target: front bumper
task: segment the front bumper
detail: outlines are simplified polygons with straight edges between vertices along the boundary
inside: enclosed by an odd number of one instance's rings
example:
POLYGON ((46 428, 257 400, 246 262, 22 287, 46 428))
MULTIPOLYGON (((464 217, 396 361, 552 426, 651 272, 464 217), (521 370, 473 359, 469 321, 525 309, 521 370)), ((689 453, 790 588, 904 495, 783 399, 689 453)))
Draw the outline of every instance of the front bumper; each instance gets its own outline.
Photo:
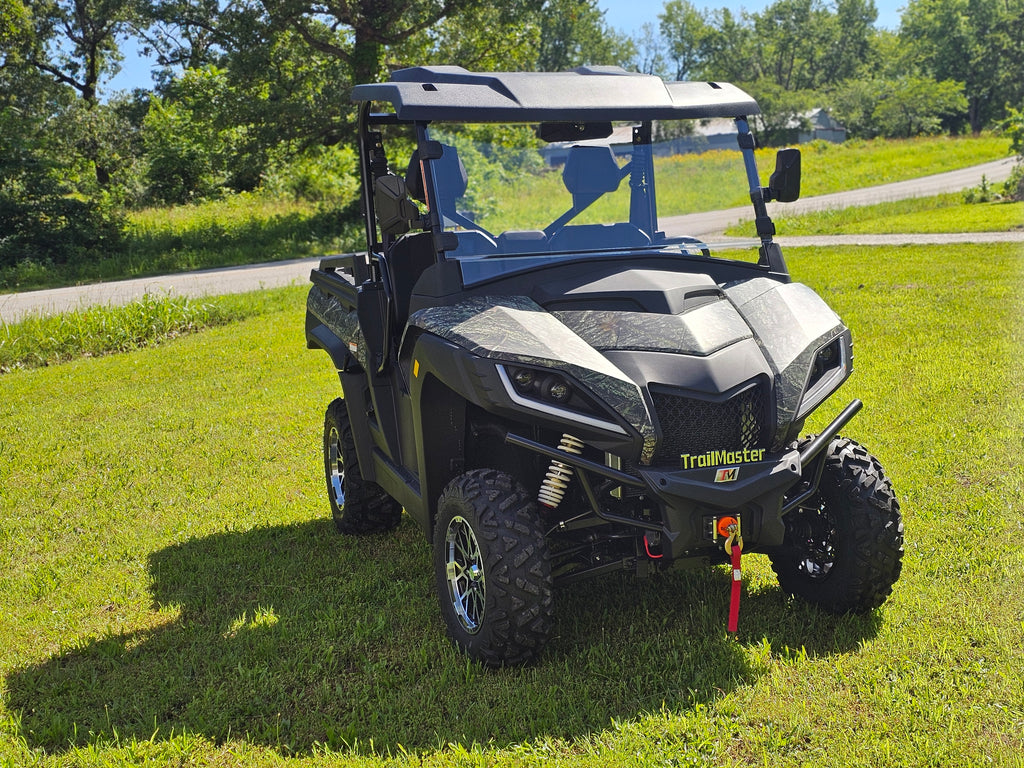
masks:
MULTIPOLYGON (((699 466, 689 469, 641 468, 634 475, 559 450, 511 433, 506 435, 506 442, 572 466, 594 514, 609 523, 635 527, 639 536, 657 534, 661 549, 660 555, 669 561, 718 556, 722 546, 716 533, 716 521, 726 515, 740 517, 746 551, 768 552, 782 545, 785 532, 784 516, 816 493, 823 463, 823 451, 863 405, 855 399, 820 433, 801 450, 794 449, 767 456, 764 460, 732 465, 699 466), (597 488, 607 480, 655 502, 661 512, 660 519, 634 517, 618 513, 600 501, 597 488)), ((718 457, 710 456, 704 463, 711 464, 718 457)))

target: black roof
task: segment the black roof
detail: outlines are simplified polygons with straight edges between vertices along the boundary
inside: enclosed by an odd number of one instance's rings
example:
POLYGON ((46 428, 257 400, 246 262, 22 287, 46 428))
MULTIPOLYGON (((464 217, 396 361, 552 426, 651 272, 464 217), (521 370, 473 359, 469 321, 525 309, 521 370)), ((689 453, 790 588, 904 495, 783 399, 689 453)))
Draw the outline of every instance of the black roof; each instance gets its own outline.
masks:
POLYGON ((396 71, 388 83, 357 85, 352 92, 353 101, 390 102, 400 120, 441 120, 475 122, 521 122, 739 117, 759 114, 760 110, 752 97, 729 83, 693 82, 665 82, 655 76, 632 73, 617 67, 583 67, 572 71, 555 73, 522 72, 500 73, 475 73, 457 66, 410 67, 396 71))

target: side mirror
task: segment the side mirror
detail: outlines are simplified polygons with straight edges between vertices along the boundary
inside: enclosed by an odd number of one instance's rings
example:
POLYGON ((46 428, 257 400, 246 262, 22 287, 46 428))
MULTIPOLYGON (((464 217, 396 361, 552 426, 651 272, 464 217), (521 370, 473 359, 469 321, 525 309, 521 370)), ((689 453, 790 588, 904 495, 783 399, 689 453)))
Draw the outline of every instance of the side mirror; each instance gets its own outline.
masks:
POLYGON ((408 198, 406 185, 403 179, 393 174, 388 174, 378 178, 375 183, 374 204, 377 219, 382 233, 393 235, 398 235, 409 231, 411 224, 419 218, 420 213, 414 202, 408 198))
POLYGON ((780 202, 792 202, 798 200, 800 195, 800 178, 801 174, 800 157, 800 150, 795 148, 780 149, 777 154, 775 171, 770 175, 768 187, 765 191, 765 201, 776 200, 780 202))

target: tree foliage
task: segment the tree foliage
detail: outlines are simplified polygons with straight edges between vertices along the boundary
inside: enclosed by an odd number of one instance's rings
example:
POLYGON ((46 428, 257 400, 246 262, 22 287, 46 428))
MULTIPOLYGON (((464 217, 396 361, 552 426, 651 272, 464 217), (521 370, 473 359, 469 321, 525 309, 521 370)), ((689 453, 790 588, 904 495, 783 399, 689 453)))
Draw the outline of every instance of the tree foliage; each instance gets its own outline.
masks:
POLYGON ((914 52, 915 62, 922 73, 938 81, 951 80, 963 83, 967 101, 966 121, 975 133, 1002 115, 1007 102, 1019 104, 1024 100, 1024 73, 1021 68, 1021 56, 1024 52, 1024 0, 910 0, 903 14, 900 35, 902 41, 914 52))
POLYGON ((713 28, 704 13, 700 11, 688 0, 669 0, 659 16, 660 30, 668 55, 674 65, 674 71, 672 79, 681 80, 693 79, 700 72, 708 58, 710 39, 713 33, 713 28))
POLYGON ((117 250, 123 244, 124 217, 110 200, 102 196, 86 199, 69 196, 63 168, 40 119, 7 107, 0 111, 0 268, 26 262, 60 264, 88 257, 92 252, 117 250))
POLYGON ((1009 198, 1020 201, 1024 200, 1024 111, 1011 108, 1008 115, 999 127, 1010 140, 1010 150, 1016 157, 1016 163, 1009 179, 1005 182, 1004 191, 1009 198))
POLYGON ((636 55, 631 41, 608 28, 604 19, 604 13, 598 6, 596 0, 547 0, 539 10, 539 34, 536 57, 533 68, 542 71, 560 71, 583 65, 624 65, 636 55))
POLYGON ((272 24, 286 26, 294 30, 311 49, 342 61, 347 65, 351 83, 372 82, 381 76, 385 48, 398 45, 421 32, 426 32, 447 17, 476 9, 483 4, 483 0, 259 0, 272 24))
POLYGON ((349 199, 351 191, 352 84, 385 78, 393 69, 424 64, 454 64, 477 70, 561 70, 583 65, 620 65, 669 78, 736 82, 757 97, 763 112, 754 125, 762 143, 791 141, 813 107, 828 107, 853 136, 868 137, 982 129, 999 125, 1018 138, 1024 95, 1024 0, 908 0, 898 32, 877 29, 875 0, 774 0, 760 11, 702 10, 694 0, 666 0, 656 22, 647 22, 632 38, 610 27, 597 0, 531 0, 496 4, 478 0, 0 0, 0 259, 82 258, 92 247, 116 247, 120 230, 118 207, 153 202, 172 204, 260 188, 321 201, 349 199), (153 90, 113 96, 104 89, 120 66, 126 43, 152 56, 160 70, 153 90))

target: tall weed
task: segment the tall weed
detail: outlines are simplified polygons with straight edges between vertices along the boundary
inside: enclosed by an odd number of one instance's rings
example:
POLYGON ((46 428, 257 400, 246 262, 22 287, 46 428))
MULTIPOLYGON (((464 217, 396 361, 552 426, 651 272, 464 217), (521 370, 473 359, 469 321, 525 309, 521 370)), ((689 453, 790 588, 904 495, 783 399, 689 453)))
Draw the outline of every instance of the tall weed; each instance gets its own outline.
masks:
POLYGON ((258 314, 280 305, 285 296, 292 297, 296 289, 277 290, 199 300, 183 297, 147 295, 124 306, 99 306, 51 316, 34 315, 13 324, 0 323, 0 373, 51 365, 74 359, 127 351, 151 345, 204 328, 223 324, 258 314))

